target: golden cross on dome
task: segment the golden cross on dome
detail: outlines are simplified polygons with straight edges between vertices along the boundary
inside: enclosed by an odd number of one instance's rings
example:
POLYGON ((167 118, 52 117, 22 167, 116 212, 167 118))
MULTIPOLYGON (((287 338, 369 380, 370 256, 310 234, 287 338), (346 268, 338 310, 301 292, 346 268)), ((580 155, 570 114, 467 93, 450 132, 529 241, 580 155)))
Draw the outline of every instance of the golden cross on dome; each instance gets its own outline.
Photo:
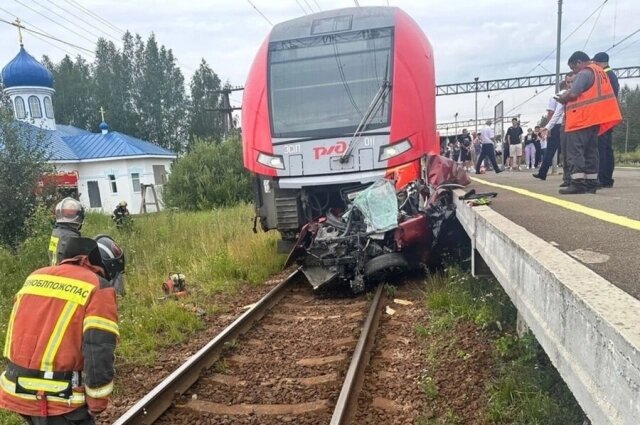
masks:
POLYGON ((13 23, 12 24, 17 27, 18 31, 19 41, 20 46, 23 47, 23 40, 22 33, 21 29, 25 27, 21 25, 21 22, 19 18, 16 18, 15 22, 13 23))
POLYGON ((105 111, 103 107, 101 105, 100 110, 103 123, 105 120, 105 111))

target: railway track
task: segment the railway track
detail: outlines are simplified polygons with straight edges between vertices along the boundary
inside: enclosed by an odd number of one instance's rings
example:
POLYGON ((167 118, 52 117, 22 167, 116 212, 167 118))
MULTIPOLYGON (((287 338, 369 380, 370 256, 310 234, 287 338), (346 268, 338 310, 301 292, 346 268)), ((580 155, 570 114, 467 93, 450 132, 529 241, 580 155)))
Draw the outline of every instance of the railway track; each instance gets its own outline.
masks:
POLYGON ((176 424, 267 424, 275 423, 347 425, 356 413, 359 393, 381 313, 383 290, 379 285, 371 301, 365 295, 357 298, 323 298, 314 296, 308 285, 299 285, 300 273, 294 272, 231 324, 138 402, 116 421, 115 425, 176 424))

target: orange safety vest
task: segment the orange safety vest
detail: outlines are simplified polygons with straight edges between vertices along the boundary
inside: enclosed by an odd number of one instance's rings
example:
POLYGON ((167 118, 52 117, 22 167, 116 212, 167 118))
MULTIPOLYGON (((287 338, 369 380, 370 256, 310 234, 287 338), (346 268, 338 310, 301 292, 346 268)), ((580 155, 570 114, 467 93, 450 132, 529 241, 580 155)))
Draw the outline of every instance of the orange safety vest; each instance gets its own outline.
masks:
POLYGON ((621 112, 611 84, 605 70, 594 64, 587 65, 594 72, 594 82, 591 87, 581 94, 575 101, 567 102, 565 112, 566 121, 565 126, 565 132, 571 132, 598 125, 600 126, 598 134, 600 135, 619 124, 622 120, 621 112))
POLYGON ((22 288, 18 291, 8 325, 4 350, 4 355, 10 363, 0 377, 0 408, 30 416, 50 416, 66 414, 86 404, 93 410, 104 410, 113 388, 113 346, 105 348, 110 353, 103 353, 109 361, 89 365, 91 371, 86 370, 84 386, 72 379, 59 378, 85 370, 84 339, 92 331, 92 342, 97 332, 106 332, 111 341, 119 335, 115 289, 111 288, 101 288, 96 268, 90 264, 84 255, 63 262, 59 265, 39 269, 28 276, 22 288), (108 376, 108 378, 93 379, 93 387, 89 386, 88 372, 93 376, 108 376), (44 405, 42 394, 46 394, 44 405))

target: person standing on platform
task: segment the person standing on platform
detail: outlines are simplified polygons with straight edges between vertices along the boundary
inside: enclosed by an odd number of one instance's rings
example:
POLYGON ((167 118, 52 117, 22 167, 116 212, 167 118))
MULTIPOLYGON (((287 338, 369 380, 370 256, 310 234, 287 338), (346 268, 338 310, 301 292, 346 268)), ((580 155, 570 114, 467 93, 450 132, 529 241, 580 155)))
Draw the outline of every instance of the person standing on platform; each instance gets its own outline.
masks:
POLYGON ((567 149, 566 155, 571 174, 571 182, 568 187, 560 189, 559 194, 573 194, 596 193, 598 182, 598 150, 597 143, 599 135, 614 127, 622 121, 620 109, 613 88, 607 75, 603 69, 592 62, 587 54, 581 51, 576 51, 569 57, 568 64, 572 71, 576 73, 576 78, 570 90, 558 96, 558 102, 565 104, 565 126, 567 149))
POLYGON ((509 167, 513 170, 520 170, 520 158, 522 155, 522 139, 523 131, 520 126, 517 118, 512 118, 512 125, 507 131, 505 136, 508 146, 509 163, 509 167))
POLYGON ((534 166, 537 170, 540 164, 542 159, 541 146, 542 136, 541 129, 539 125, 536 125, 534 129, 534 133, 535 137, 534 141, 535 153, 535 162, 534 166))
MULTIPOLYGON (((543 131, 546 131, 546 150, 542 159, 542 163, 538 172, 532 177, 542 180, 546 180, 549 169, 552 165, 553 159, 560 147, 561 143, 561 136, 564 117, 564 105, 558 102, 555 98, 551 98, 547 110, 547 114, 548 121, 543 131)), ((560 91, 567 90, 569 79, 573 78, 573 74, 571 71, 560 84, 560 91)), ((569 185, 569 176, 567 172, 563 172, 563 183, 560 187, 565 187, 569 185)), ((562 156, 566 158, 567 155, 562 156)))
POLYGON ((531 169, 535 167, 535 155, 536 153, 535 142, 537 142, 537 136, 530 127, 527 130, 527 134, 524 139, 525 165, 527 169, 531 169))
MULTIPOLYGON (((598 137, 599 169, 598 173, 599 187, 604 188, 612 188, 614 183, 613 174, 615 166, 615 159, 612 144, 613 127, 598 137)), ((607 53, 601 52, 593 56, 593 62, 604 70, 608 77, 617 99, 619 90, 619 83, 616 75, 609 65, 609 57, 607 53)))
POLYGON ((480 170, 482 162, 485 158, 489 158, 492 166, 496 173, 498 175, 501 171, 496 161, 494 144, 495 138, 495 134, 493 128, 491 127, 492 121, 490 120, 486 120, 486 125, 480 132, 481 141, 482 145, 481 152, 476 163, 476 174, 480 174, 480 170))

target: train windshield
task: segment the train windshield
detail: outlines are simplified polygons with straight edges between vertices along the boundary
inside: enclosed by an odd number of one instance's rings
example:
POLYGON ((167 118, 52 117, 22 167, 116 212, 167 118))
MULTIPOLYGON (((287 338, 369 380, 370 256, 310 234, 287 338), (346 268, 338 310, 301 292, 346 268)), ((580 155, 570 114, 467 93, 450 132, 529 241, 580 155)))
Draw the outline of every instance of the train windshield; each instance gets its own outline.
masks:
MULTIPOLYGON (((320 36, 316 37, 270 43, 269 51, 270 109, 273 137, 327 137, 345 135, 355 132, 385 80, 392 81, 393 41, 393 28, 381 28, 320 36)), ((365 130, 387 127, 390 121, 390 94, 381 100, 372 119, 368 120, 365 130)))

